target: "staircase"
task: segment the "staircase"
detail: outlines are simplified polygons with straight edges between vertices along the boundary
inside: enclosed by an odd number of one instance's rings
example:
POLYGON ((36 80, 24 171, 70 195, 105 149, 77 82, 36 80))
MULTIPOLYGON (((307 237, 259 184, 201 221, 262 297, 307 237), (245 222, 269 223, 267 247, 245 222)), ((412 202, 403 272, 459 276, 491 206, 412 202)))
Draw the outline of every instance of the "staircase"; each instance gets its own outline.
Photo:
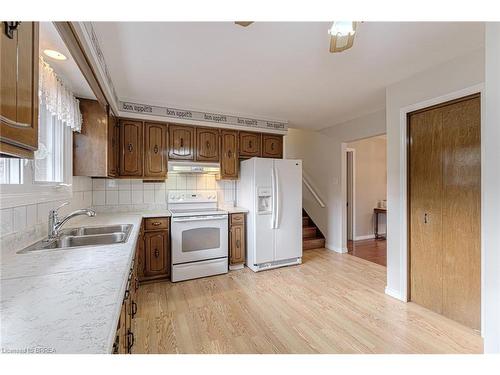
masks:
POLYGON ((303 209, 303 223, 302 221, 303 227, 303 250, 308 250, 312 249, 325 248, 325 240, 322 234, 311 219, 303 209))

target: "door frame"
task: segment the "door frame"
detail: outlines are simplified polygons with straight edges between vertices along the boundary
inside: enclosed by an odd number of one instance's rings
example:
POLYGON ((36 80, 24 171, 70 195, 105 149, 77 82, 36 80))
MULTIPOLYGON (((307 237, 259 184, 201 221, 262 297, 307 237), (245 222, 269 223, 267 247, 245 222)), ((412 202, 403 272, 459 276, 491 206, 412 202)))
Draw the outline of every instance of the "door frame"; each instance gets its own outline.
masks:
MULTIPOLYGON (((401 157, 400 161, 400 194, 399 198, 400 204, 400 242, 402 247, 400 261, 401 277, 400 282, 402 295, 399 297, 404 301, 409 302, 410 290, 410 284, 409 279, 410 275, 409 236, 409 207, 408 192, 409 186, 408 182, 409 176, 409 149, 408 114, 414 112, 455 100, 475 94, 479 94, 481 103, 481 134, 484 123, 484 84, 479 84, 404 107, 400 109, 400 153, 401 157)), ((484 238, 484 226, 481 225, 480 236, 481 234, 481 336, 484 336, 484 238)), ((484 223, 483 196, 484 183, 482 170, 481 172, 481 223, 484 223)), ((484 151, 481 146, 481 169, 483 168, 484 158, 484 151)), ((386 288, 386 293, 393 296, 393 293, 386 288)))
POLYGON ((346 148, 344 152, 345 152, 346 173, 345 172, 346 190, 345 200, 346 212, 346 241, 349 241, 348 234, 348 226, 349 216, 347 207, 348 197, 348 174, 349 172, 347 166, 348 154, 351 153, 352 157, 352 200, 351 204, 352 210, 352 216, 351 220, 352 230, 352 241, 354 242, 356 239, 356 188, 355 190, 356 184, 356 150, 352 148, 346 148))

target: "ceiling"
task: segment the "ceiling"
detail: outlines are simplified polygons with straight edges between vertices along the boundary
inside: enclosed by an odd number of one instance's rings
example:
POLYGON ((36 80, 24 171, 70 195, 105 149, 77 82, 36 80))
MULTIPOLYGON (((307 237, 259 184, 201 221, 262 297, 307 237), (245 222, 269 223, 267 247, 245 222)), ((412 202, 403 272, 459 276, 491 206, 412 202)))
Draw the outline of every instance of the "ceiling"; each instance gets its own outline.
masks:
POLYGON ((72 91, 75 96, 91 99, 95 99, 95 95, 93 93, 84 77, 61 38, 52 22, 40 22, 39 45, 39 53, 55 72, 63 81, 68 88, 72 91), (53 59, 43 54, 44 49, 50 49, 58 51, 67 57, 67 60, 61 61, 53 59))
POLYGON ((230 22, 165 22, 159 23, 105 22, 94 25, 118 95, 121 100, 154 105, 166 105, 184 109, 201 110, 260 117, 278 120, 288 120, 290 127, 320 129, 385 108, 385 87, 434 65, 465 54, 484 45, 484 25, 480 23, 417 23, 365 22, 359 26, 353 48, 342 53, 329 53, 329 23, 307 22, 257 22, 245 28, 230 22))

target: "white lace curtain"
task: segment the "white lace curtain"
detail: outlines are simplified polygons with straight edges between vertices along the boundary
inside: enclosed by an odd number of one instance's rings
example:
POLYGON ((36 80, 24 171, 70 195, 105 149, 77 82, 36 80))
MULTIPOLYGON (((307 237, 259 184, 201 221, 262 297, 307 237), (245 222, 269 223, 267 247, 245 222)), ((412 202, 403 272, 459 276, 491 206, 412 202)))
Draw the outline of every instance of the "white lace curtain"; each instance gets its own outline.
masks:
POLYGON ((79 106, 79 102, 56 74, 47 62, 40 56, 39 85, 40 104, 45 105, 48 111, 59 120, 74 131, 80 132, 82 123, 82 118, 79 106))

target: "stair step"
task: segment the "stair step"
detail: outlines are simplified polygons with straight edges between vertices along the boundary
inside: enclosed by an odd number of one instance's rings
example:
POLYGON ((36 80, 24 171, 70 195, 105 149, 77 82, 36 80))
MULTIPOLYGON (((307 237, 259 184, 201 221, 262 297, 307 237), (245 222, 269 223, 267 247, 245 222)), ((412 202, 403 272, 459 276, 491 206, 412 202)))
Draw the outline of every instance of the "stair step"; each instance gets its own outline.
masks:
POLYGON ((306 238, 308 239, 303 239, 303 250, 316 249, 325 247, 325 239, 323 238, 306 238))
POLYGON ((304 226, 303 229, 303 238, 315 238, 317 234, 317 228, 314 226, 304 226))

